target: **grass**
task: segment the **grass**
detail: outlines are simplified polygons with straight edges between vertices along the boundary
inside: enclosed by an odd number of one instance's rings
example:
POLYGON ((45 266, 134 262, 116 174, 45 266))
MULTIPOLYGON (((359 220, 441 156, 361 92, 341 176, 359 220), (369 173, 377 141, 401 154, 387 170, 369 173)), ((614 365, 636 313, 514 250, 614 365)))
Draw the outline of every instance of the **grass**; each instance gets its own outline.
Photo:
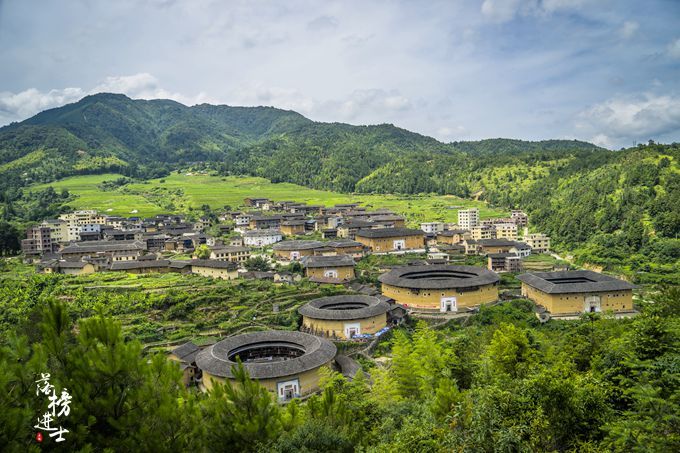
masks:
POLYGON ((467 200, 452 196, 430 195, 404 195, 348 194, 313 189, 289 183, 273 183, 263 178, 253 177, 222 177, 203 174, 173 174, 165 178, 130 184, 113 191, 102 191, 97 187, 102 181, 118 179, 121 175, 111 174, 70 177, 56 182, 32 187, 37 190, 52 185, 57 191, 65 188, 77 197, 68 204, 77 209, 94 209, 114 215, 129 215, 150 216, 171 211, 182 212, 207 204, 214 209, 220 209, 225 206, 236 207, 241 205, 245 197, 266 197, 276 200, 288 200, 328 206, 340 203, 357 203, 370 208, 387 208, 405 216, 411 226, 426 221, 457 222, 457 208, 479 207, 481 218, 505 216, 507 212, 487 206, 484 202, 467 200))
POLYGON ((78 198, 67 204, 77 209, 96 209, 101 212, 113 215, 130 216, 136 215, 145 216, 151 216, 164 212, 161 207, 148 201, 144 196, 137 194, 129 194, 118 191, 101 191, 97 185, 106 180, 114 180, 123 176, 116 174, 102 174, 72 177, 47 184, 32 186, 31 189, 43 189, 51 185, 57 192, 65 188, 78 198), (131 213, 136 209, 139 213, 131 213))

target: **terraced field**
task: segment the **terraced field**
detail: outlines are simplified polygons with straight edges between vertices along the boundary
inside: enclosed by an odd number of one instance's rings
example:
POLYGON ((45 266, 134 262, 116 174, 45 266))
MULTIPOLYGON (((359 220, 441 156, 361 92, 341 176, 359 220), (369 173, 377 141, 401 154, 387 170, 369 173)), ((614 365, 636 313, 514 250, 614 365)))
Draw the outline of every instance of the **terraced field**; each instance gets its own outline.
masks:
POLYGON ((405 216, 412 225, 425 221, 457 221, 457 208, 478 207, 482 218, 508 215, 505 211, 488 206, 483 202, 467 200, 452 196, 430 195, 414 195, 346 194, 312 189, 288 183, 272 183, 266 179, 254 177, 221 177, 204 174, 175 173, 165 178, 128 184, 111 191, 102 191, 98 186, 101 182, 114 180, 122 176, 114 174, 80 176, 68 178, 50 184, 31 187, 37 189, 51 186, 58 190, 65 188, 77 197, 68 205, 80 209, 96 209, 109 214, 128 216, 134 215, 147 216, 169 212, 186 212, 206 204, 215 210, 226 206, 235 207, 241 205, 244 197, 266 197, 276 200, 291 200, 310 204, 329 205, 354 202, 372 208, 388 208, 405 216))

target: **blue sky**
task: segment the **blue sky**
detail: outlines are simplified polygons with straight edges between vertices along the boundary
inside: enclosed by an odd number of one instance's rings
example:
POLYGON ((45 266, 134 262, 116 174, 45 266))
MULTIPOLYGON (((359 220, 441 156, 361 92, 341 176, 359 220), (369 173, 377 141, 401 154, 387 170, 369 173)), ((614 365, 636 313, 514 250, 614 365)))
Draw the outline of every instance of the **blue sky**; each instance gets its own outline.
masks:
POLYGON ((680 0, 460 0, 438 1, 214 1, 202 0, 90 1, 82 0, 42 1, 0 0, 0 124, 25 119, 41 110, 71 102, 97 91, 122 92, 134 98, 172 98, 188 105, 205 102, 238 105, 270 105, 297 111, 314 120, 367 124, 390 123, 447 141, 503 137, 527 139, 577 138, 615 149, 651 139, 663 142, 680 141, 680 0))

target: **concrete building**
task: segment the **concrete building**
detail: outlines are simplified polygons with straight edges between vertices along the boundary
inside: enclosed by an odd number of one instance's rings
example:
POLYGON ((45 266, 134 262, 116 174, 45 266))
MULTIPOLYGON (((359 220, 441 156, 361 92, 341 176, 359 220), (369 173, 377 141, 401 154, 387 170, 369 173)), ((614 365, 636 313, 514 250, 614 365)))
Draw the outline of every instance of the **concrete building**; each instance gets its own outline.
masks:
POLYGON ((512 223, 500 223, 494 225, 495 232, 494 237, 498 239, 502 239, 517 240, 518 238, 518 228, 516 224, 512 223))
POLYGON ((46 219, 41 223, 40 227, 46 227, 50 229, 50 236, 53 244, 63 243, 68 241, 68 225, 65 221, 58 219, 46 219))
POLYGON ((538 233, 533 233, 535 234, 530 234, 524 237, 524 241, 529 245, 534 253, 546 253, 550 251, 550 238, 544 234, 538 233))
POLYGON ((480 221, 479 216, 479 208, 471 208, 469 209, 463 209, 458 211, 458 224, 461 229, 470 230, 475 226, 479 225, 480 221))
POLYGON ((525 213, 521 210, 512 210, 511 213, 511 219, 513 219, 515 224, 520 228, 522 228, 528 226, 528 217, 526 213, 525 213))
POLYGON ((296 398, 306 396, 319 391, 319 368, 333 365, 337 350, 334 344, 327 340, 307 333, 286 331, 265 331, 238 335, 230 337, 204 349, 196 355, 196 365, 202 372, 202 387, 209 391, 216 383, 234 379, 232 371, 239 359, 251 378, 256 380, 269 391, 275 395, 278 401, 283 402, 296 398))
POLYGON ((297 310, 302 317, 302 331, 329 338, 348 340, 357 335, 374 334, 387 326, 387 314, 390 309, 390 305, 376 297, 364 295, 340 295, 315 299, 304 305, 297 310))
POLYGON ((66 241, 79 241, 80 237, 81 227, 85 226, 85 227, 98 224, 102 225, 106 224, 106 220, 105 216, 101 215, 95 210, 81 210, 68 213, 66 213, 59 216, 59 219, 66 222, 66 226, 67 234, 66 241))
POLYGON ((633 284, 602 274, 587 270, 576 271, 546 272, 521 274, 517 277, 522 283, 522 295, 532 300, 554 315, 576 314, 586 312, 599 312, 603 311, 628 312, 633 310, 632 295, 633 284))
POLYGON ((42 226, 34 226, 26 230, 26 239, 21 240, 21 248, 23 253, 28 257, 36 257, 46 253, 51 253, 54 251, 56 244, 52 241, 50 228, 42 226))
POLYGON ((274 244, 282 240, 282 233, 278 230, 252 230, 246 231, 243 235, 243 239, 244 245, 252 247, 263 247, 274 244))
POLYGON ((377 229, 359 230, 355 235, 355 240, 367 247, 373 252, 389 252, 411 250, 419 250, 424 249, 425 245, 424 240, 424 233, 420 230, 401 228, 381 228, 377 229))
POLYGON ((492 271, 497 272, 521 272, 521 257, 520 257, 514 253, 491 253, 487 255, 487 268, 492 271))
POLYGON ((382 292, 384 296, 394 299, 397 303, 417 311, 432 312, 454 312, 472 308, 498 300, 498 290, 499 278, 497 274, 481 267, 468 266, 445 265, 421 265, 400 267, 392 270, 380 276, 379 280, 382 285, 382 292))
POLYGON ((436 234, 440 233, 444 231, 444 223, 442 222, 424 222, 420 224, 420 226, 421 230, 427 234, 436 234))
POLYGON ((470 233, 471 239, 476 240, 483 240, 490 239, 494 238, 495 230, 493 226, 486 224, 488 225, 478 225, 471 228, 470 233))

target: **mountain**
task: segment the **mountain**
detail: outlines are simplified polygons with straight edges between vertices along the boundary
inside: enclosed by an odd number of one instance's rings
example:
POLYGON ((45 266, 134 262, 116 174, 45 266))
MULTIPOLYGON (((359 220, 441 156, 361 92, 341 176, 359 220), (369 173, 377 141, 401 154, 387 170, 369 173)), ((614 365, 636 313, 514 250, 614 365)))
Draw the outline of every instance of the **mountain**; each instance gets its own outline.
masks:
POLYGON ((72 174, 118 171, 133 176, 147 177, 157 175, 177 165, 202 161, 215 162, 223 173, 263 175, 275 181, 289 181, 314 187, 346 191, 360 190, 367 191, 417 192, 421 191, 460 192, 466 190, 463 181, 442 183, 442 179, 451 180, 452 175, 440 169, 432 169, 432 175, 421 184, 410 179, 397 183, 382 176, 391 174, 404 161, 418 165, 427 162, 439 167, 455 168, 466 172, 481 157, 505 155, 515 157, 533 153, 558 156, 573 153, 606 152, 592 144, 574 141, 527 142, 503 139, 449 144, 387 124, 372 126, 354 126, 346 124, 314 122, 295 112, 268 107, 235 107, 205 104, 189 107, 170 100, 133 100, 121 94, 102 93, 85 97, 78 102, 42 112, 24 121, 0 128, 0 187, 49 181, 72 174))

